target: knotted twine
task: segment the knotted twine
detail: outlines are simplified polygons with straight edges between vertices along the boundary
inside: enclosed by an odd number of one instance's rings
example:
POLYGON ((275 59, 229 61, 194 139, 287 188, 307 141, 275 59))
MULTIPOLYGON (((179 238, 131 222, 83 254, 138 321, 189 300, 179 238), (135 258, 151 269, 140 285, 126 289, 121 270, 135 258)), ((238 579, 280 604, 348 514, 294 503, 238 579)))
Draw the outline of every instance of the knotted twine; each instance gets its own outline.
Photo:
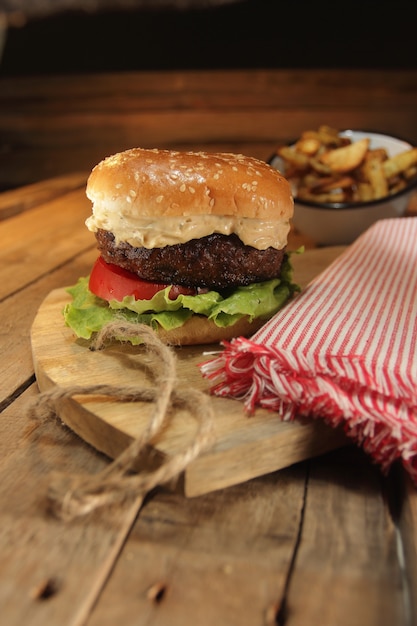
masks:
POLYGON ((99 332, 91 346, 91 350, 100 350, 113 338, 123 341, 133 338, 139 338, 144 348, 154 356, 153 363, 154 386, 121 386, 109 384, 75 385, 64 388, 57 386, 40 393, 32 407, 32 415, 42 420, 58 414, 60 405, 64 399, 87 395, 112 397, 118 401, 153 402, 153 408, 146 429, 135 439, 107 466, 95 475, 69 477, 63 476, 49 487, 47 498, 51 512, 61 519, 69 521, 76 517, 88 514, 98 508, 143 497, 156 486, 164 484, 177 477, 213 440, 213 410, 210 398, 203 392, 189 387, 181 389, 176 371, 176 356, 173 350, 162 342, 151 328, 145 325, 119 322, 110 322, 99 332), (170 457, 154 470, 139 473, 132 470, 144 449, 166 426, 173 417, 173 409, 185 409, 198 421, 197 431, 191 444, 183 451, 170 457))

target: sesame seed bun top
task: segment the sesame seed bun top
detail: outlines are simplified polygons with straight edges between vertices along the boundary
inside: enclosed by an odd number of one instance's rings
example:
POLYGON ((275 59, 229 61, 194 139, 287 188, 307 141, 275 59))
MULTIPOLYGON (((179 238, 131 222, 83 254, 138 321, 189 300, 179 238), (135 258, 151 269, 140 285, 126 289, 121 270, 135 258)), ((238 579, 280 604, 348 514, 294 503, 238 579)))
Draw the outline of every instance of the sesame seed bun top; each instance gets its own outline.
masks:
POLYGON ((271 221, 289 220, 293 213, 293 200, 289 183, 278 171, 262 161, 238 154, 226 153, 183 152, 164 150, 135 148, 108 157, 95 166, 88 179, 86 192, 89 199, 109 212, 115 211, 130 218, 200 215, 236 216, 271 221))

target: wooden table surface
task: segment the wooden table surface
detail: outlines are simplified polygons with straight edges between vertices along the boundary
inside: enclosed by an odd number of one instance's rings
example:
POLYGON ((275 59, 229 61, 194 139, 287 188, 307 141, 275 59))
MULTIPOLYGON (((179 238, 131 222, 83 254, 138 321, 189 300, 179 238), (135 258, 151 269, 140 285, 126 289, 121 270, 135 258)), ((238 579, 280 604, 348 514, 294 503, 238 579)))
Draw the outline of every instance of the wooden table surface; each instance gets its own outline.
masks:
MULTIPOLYGON (((150 493, 143 503, 127 502, 66 522, 52 516, 45 497, 56 473, 68 475, 95 474, 108 465, 109 459, 92 448, 57 419, 35 420, 29 414, 37 395, 29 332, 39 307, 51 290, 68 285, 87 273, 95 256, 95 243, 83 223, 91 209, 84 192, 89 166, 110 152, 137 144, 217 150, 226 148, 267 159, 277 141, 323 122, 339 126, 362 126, 407 136, 417 143, 416 74, 407 72, 387 75, 352 73, 343 79, 335 73, 251 72, 183 73, 59 78, 0 81, 1 185, 15 187, 0 194, 0 321, 1 351, 0 404, 0 594, 1 622, 10 626, 77 625, 250 626, 410 626, 417 623, 417 491, 397 467, 385 478, 360 450, 350 445, 237 485, 189 499, 180 490, 161 486, 150 493)), ((296 233, 290 234, 291 249, 303 242, 309 251, 315 244, 296 233)))

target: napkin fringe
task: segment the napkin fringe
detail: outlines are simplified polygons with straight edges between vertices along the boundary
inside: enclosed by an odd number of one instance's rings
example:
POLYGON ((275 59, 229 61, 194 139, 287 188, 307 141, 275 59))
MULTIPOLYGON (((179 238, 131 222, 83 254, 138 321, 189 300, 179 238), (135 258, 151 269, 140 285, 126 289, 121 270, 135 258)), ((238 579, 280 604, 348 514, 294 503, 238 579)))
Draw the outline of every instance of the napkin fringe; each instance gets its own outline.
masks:
POLYGON ((382 370, 378 372, 379 380, 377 385, 359 358, 355 366, 362 369, 363 376, 351 379, 343 369, 344 359, 332 355, 332 370, 317 363, 312 364, 304 357, 296 357, 292 354, 240 337, 224 344, 225 350, 217 357, 201 365, 202 375, 213 382, 212 393, 222 397, 232 397, 242 400, 247 414, 252 416, 256 406, 276 412, 282 420, 294 420, 297 415, 323 419, 331 427, 342 426, 347 436, 352 439, 381 466, 382 472, 387 473, 394 461, 399 458, 417 485, 417 412, 416 399, 405 384, 401 390, 395 388, 396 396, 392 395, 391 385, 382 385, 387 393, 381 393, 381 380, 389 380, 389 376, 382 370), (337 361, 338 368, 333 368, 337 361))
POLYGON ((240 337, 225 345, 225 349, 215 360, 202 366, 202 373, 214 383, 213 394, 243 399, 247 413, 251 414, 257 405, 277 412, 282 419, 293 419, 297 415, 322 419, 332 426, 342 425, 347 434, 366 450, 386 472, 396 459, 400 459, 417 484, 417 218, 394 218, 378 221, 366 231, 296 297, 269 320, 249 339, 240 337))

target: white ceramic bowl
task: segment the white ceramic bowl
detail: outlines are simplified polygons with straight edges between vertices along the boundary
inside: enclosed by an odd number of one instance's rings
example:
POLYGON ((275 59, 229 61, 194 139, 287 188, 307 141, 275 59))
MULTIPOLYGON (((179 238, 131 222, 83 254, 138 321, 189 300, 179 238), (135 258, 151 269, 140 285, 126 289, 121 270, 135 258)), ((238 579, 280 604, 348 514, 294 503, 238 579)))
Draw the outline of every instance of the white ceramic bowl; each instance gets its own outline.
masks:
MULTIPOLYGON (((309 237, 319 245, 347 245, 351 243, 377 220, 402 216, 406 209, 412 192, 417 185, 417 178, 414 178, 406 188, 390 196, 362 204, 356 203, 346 203, 324 204, 295 200, 293 223, 295 228, 301 233, 309 237)), ((390 157, 398 153, 409 149, 413 146, 406 141, 380 133, 354 130, 345 130, 341 134, 350 137, 353 142, 368 136, 370 140, 370 148, 384 147, 390 157)), ((272 166, 283 172, 283 162, 279 156, 274 156, 269 161, 272 166)), ((296 189, 293 196, 296 197, 296 189)))

